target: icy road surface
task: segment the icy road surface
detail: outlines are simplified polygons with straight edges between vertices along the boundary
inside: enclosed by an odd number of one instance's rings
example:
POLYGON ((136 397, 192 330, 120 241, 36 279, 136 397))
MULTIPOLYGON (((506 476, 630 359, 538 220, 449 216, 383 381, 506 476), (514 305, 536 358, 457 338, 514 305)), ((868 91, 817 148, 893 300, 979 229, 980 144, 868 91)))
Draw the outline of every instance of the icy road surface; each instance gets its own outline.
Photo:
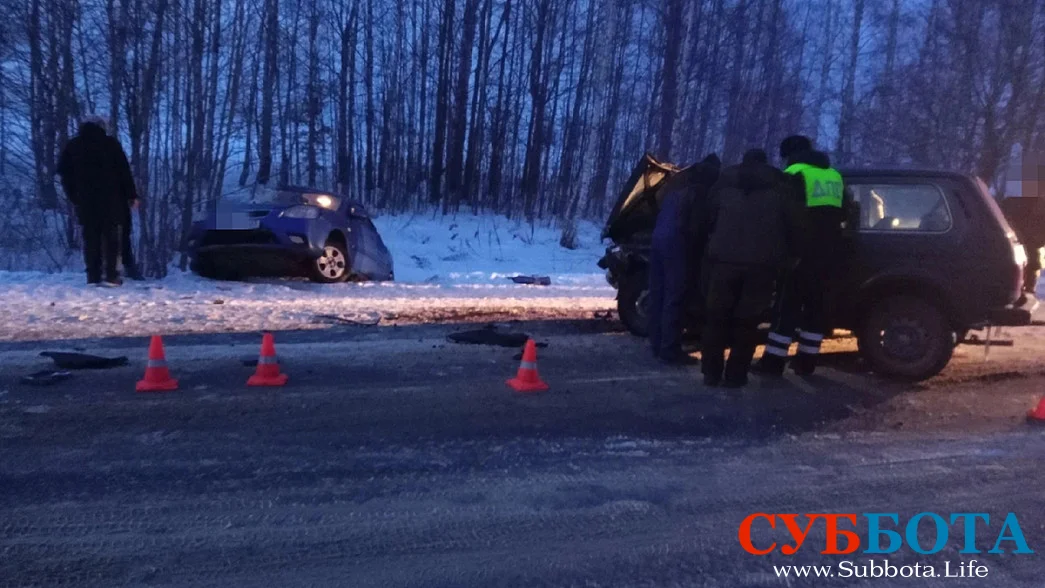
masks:
POLYGON ((139 335, 323 328, 339 324, 398 324, 460 320, 559 318, 590 318, 595 313, 615 308, 615 291, 608 286, 596 263, 604 251, 597 226, 581 224, 575 250, 559 246, 560 229, 548 226, 536 228, 490 216, 437 217, 419 216, 386 216, 375 221, 395 259, 397 283, 318 285, 302 280, 265 279, 246 282, 216 282, 176 271, 163 280, 127 284, 118 290, 86 287, 83 274, 76 267, 64 273, 0 272, 0 340, 24 340, 139 335), (550 276, 553 285, 545 287, 513 284, 508 278, 517 275, 550 276))

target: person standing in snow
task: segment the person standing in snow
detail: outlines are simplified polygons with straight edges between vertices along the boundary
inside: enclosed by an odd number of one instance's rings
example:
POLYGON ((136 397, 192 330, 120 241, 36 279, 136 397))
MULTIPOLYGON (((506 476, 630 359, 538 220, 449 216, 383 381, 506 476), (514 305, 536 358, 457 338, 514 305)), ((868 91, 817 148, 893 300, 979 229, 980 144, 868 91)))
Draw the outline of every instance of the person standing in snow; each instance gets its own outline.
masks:
POLYGON ((768 164, 768 158, 762 149, 752 149, 745 154, 741 164, 724 169, 709 197, 707 230, 710 234, 706 258, 708 266, 707 318, 702 344, 704 382, 710 386, 743 387, 747 382, 749 369, 758 341, 758 326, 762 314, 770 305, 777 273, 793 251, 799 228, 800 210, 792 194, 789 179, 784 173, 768 164), (724 360, 726 345, 732 346, 728 362, 724 360))
POLYGON ((105 118, 91 114, 81 122, 77 136, 70 140, 61 154, 57 170, 66 195, 75 209, 78 220, 83 230, 83 250, 88 283, 113 287, 122 284, 117 269, 121 246, 120 230, 137 199, 136 191, 129 163, 119 142, 107 134, 108 123, 105 118))
POLYGON ((692 219, 694 207, 703 207, 707 192, 717 179, 720 166, 719 158, 712 153, 702 161, 683 170, 668 180, 663 189, 664 193, 652 236, 652 245, 650 257, 649 310, 649 336, 654 356, 667 363, 685 363, 691 360, 681 348, 682 318, 686 296, 693 290, 690 286, 694 272, 703 254, 703 243, 699 242, 692 219))
POLYGON ((798 332, 798 354, 790 365, 798 375, 811 375, 815 369, 822 341, 828 328, 827 305, 827 291, 839 272, 845 245, 843 230, 851 203, 840 172, 832 168, 829 157, 824 153, 813 149, 812 141, 808 137, 795 135, 784 139, 780 146, 780 156, 787 163, 784 173, 790 176, 794 192, 805 207, 803 233, 796 264, 791 272, 781 280, 773 324, 763 356, 756 368, 758 372, 771 376, 783 375, 790 345, 798 332))

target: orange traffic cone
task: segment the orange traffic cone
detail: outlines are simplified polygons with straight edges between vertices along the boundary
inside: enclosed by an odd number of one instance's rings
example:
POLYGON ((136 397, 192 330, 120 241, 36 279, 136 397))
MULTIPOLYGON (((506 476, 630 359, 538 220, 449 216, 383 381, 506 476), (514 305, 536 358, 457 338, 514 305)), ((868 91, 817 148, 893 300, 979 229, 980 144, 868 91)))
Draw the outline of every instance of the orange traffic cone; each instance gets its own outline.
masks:
POLYGON ((178 389, 178 381, 171 378, 167 365, 162 340, 159 335, 154 335, 151 339, 147 365, 144 378, 136 384, 136 392, 151 392, 172 391, 178 389))
POLYGON ((1028 411, 1027 416, 1027 421, 1032 424, 1045 425, 1045 397, 1042 397, 1035 409, 1028 411))
POLYGON ((530 338, 525 345, 521 363, 517 373, 516 377, 507 381, 507 385, 516 391, 527 393, 547 391, 550 386, 541 380, 538 374, 537 365, 536 343, 530 338))
POLYGON ((274 338, 273 333, 263 333, 263 338, 260 355, 255 374, 248 379, 247 386, 267 386, 276 387, 285 385, 288 380, 288 374, 281 374, 274 346, 274 338))

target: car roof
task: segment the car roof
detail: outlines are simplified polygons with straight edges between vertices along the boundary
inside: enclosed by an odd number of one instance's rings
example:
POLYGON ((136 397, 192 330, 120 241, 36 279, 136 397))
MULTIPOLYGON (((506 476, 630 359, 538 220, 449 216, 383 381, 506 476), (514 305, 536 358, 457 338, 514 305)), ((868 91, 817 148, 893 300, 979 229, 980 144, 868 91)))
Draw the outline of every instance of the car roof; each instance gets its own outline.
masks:
POLYGON ((852 177, 867 177, 882 176, 906 178, 944 178, 962 180, 967 179, 971 179, 973 175, 949 170, 944 170, 925 168, 902 168, 876 167, 874 168, 844 168, 839 170, 843 176, 852 177))

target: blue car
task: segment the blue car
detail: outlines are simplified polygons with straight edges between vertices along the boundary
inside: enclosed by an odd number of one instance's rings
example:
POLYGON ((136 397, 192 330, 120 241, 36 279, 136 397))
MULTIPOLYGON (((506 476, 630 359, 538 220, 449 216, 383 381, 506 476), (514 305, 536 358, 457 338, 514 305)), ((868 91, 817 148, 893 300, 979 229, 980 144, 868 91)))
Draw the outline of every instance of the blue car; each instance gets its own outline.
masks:
POLYGON ((249 276, 306 276, 319 283, 335 283, 349 280, 393 280, 394 276, 392 257, 364 207, 332 192, 296 187, 274 189, 261 187, 246 191, 241 199, 225 198, 204 220, 194 224, 188 243, 192 271, 202 276, 217 279, 237 279, 249 276))

